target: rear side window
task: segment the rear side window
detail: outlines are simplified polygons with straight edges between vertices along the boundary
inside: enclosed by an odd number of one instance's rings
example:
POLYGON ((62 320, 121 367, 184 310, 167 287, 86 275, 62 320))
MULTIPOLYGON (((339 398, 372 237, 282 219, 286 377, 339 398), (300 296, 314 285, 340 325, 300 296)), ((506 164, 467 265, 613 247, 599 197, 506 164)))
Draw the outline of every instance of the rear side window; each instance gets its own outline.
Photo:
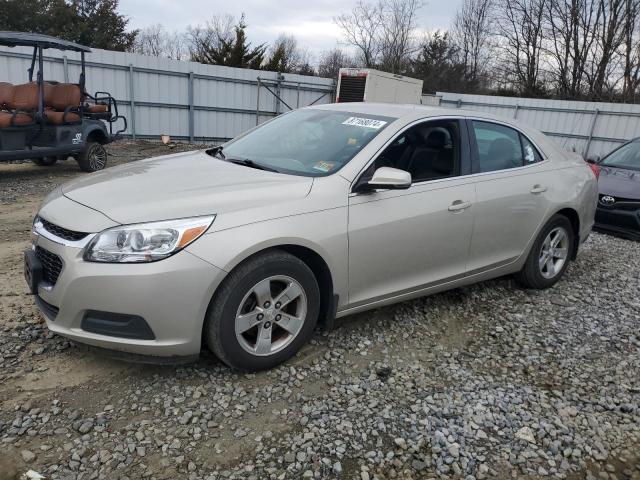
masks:
POLYGON ((488 172, 515 168, 541 161, 541 155, 529 140, 516 130, 506 126, 483 121, 472 121, 477 147, 478 168, 480 172, 488 172))

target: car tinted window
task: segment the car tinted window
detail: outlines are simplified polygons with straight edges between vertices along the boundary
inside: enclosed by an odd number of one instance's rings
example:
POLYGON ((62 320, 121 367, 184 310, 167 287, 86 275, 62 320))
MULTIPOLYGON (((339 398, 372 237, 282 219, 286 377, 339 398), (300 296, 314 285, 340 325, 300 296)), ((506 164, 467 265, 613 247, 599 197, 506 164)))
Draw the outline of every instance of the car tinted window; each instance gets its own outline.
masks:
POLYGON ((422 123, 408 129, 397 137, 383 152, 376 160, 375 169, 384 166, 396 168, 407 171, 411 174, 413 182, 420 182, 459 175, 460 155, 460 142, 459 121, 436 121, 422 123))
POLYGON ((281 172, 311 176, 322 176, 331 174, 338 170, 353 158, 357 153, 395 119, 388 117, 339 111, 312 109, 302 109, 285 114, 263 125, 223 147, 223 153, 227 159, 250 160, 258 164, 267 166, 281 172))
POLYGON ((640 170, 640 143, 632 142, 621 147, 613 152, 602 161, 601 165, 625 168, 640 170))
POLYGON ((520 134, 514 129, 501 125, 487 122, 477 121, 472 121, 476 140, 479 166, 479 172, 487 172, 512 168, 524 166, 523 151, 520 140, 520 134))

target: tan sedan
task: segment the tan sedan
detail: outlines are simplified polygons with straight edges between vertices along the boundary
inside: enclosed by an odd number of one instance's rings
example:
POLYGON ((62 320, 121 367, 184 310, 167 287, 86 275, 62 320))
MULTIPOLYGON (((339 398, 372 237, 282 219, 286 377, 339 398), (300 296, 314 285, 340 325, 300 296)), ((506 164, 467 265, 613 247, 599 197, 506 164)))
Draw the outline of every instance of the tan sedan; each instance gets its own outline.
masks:
POLYGON ((25 275, 50 330, 82 343, 145 359, 178 361, 197 357, 204 342, 225 364, 244 370, 266 369, 285 361, 307 342, 318 324, 331 324, 334 318, 512 273, 527 288, 548 288, 559 280, 592 228, 597 200, 597 183, 594 173, 579 156, 563 151, 539 132, 502 119, 470 111, 385 104, 335 104, 297 110, 278 117, 217 148, 148 159, 86 176, 56 189, 45 200, 33 223, 33 248, 25 252, 25 275))

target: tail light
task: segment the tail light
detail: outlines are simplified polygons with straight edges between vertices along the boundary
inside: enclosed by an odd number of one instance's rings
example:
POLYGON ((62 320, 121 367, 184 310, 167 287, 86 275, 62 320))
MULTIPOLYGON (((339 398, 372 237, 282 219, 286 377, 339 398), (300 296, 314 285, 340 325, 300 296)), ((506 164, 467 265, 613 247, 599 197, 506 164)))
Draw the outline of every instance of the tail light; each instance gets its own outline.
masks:
POLYGON ((598 181, 600 174, 600 167, 596 164, 592 163, 588 163, 588 164, 589 167, 598 181))

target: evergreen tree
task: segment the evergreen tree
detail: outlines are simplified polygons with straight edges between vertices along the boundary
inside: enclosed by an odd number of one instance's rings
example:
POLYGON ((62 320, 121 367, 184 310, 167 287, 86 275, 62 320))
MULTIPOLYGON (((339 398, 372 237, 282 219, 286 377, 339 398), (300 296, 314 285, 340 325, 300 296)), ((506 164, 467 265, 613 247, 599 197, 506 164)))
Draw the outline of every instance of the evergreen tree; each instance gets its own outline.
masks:
POLYGON ((216 42, 199 45, 197 49, 197 54, 192 56, 192 60, 202 63, 228 66, 232 67, 243 68, 260 69, 263 62, 266 49, 266 46, 262 44, 252 48, 246 37, 246 31, 247 25, 243 14, 239 22, 234 28, 234 35, 228 38, 219 36, 216 42))
POLYGON ((130 32, 126 31, 128 19, 124 16, 117 13, 118 0, 73 0, 69 2, 62 0, 0 0, 0 30, 19 31, 41 33, 76 42, 90 47, 121 51, 129 49, 135 39, 136 31, 130 32))

